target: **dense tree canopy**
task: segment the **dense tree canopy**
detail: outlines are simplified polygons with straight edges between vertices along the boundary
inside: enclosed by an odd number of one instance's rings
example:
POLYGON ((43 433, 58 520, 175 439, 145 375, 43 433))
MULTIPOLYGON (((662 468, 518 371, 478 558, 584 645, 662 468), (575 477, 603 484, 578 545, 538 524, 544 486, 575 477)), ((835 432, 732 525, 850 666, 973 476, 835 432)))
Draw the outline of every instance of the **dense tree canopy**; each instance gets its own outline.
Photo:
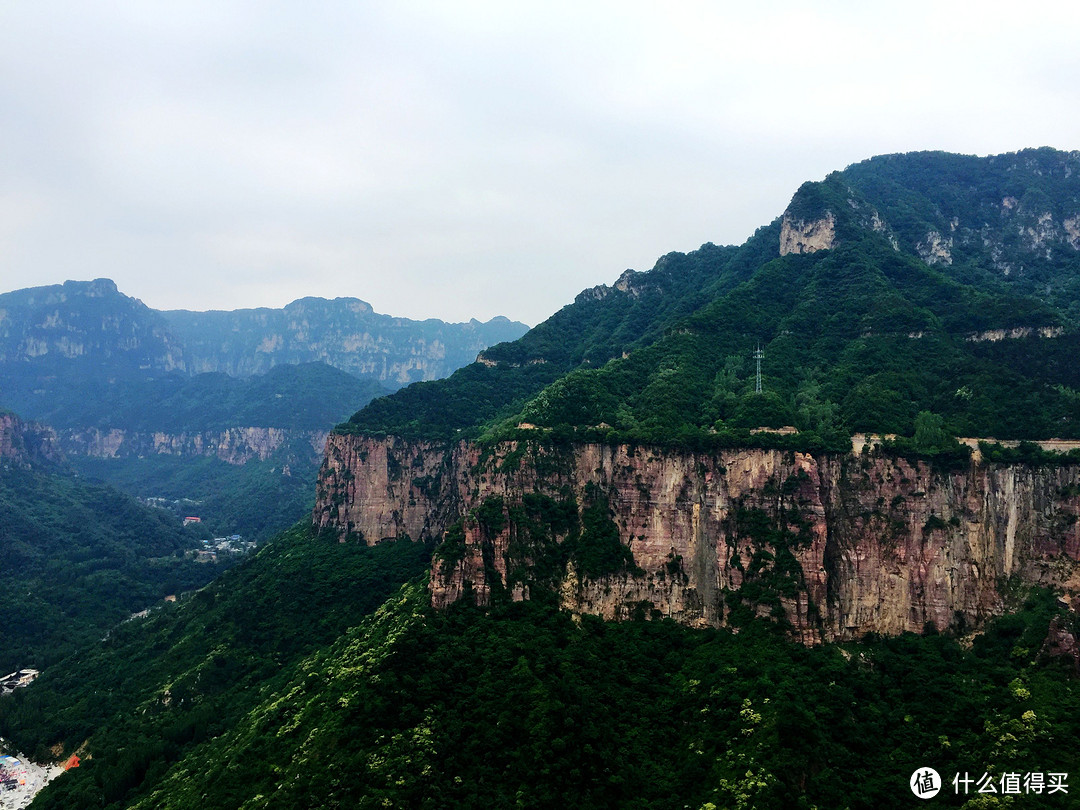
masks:
POLYGON ((185 531, 177 518, 147 506, 108 486, 81 481, 60 470, 50 471, 0 466, 0 615, 3 619, 3 633, 0 645, 0 675, 21 667, 45 668, 97 638, 131 614, 157 604, 168 594, 178 595, 205 584, 222 570, 217 564, 201 564, 184 558, 184 552, 199 545, 200 535, 193 530, 185 531))
MULTIPOLYGON (((512 603, 487 611, 462 606, 440 614, 428 608, 424 586, 409 585, 333 644, 314 651, 286 616, 294 606, 262 596, 258 622, 250 610, 236 617, 223 607, 239 605, 224 589, 197 605, 126 634, 91 659, 103 679, 114 678, 125 649, 136 655, 124 678, 137 678, 141 688, 114 692, 116 713, 104 715, 88 749, 94 758, 49 787, 37 804, 70 810, 82 807, 186 808, 403 807, 874 808, 910 806, 909 777, 917 767, 932 766, 942 774, 1069 771, 1080 736, 1080 688, 1066 663, 1039 653, 1052 616, 1061 609, 1051 594, 1034 593, 1020 613, 997 621, 970 646, 941 635, 906 636, 809 649, 790 643, 765 620, 750 620, 740 632, 692 630, 664 620, 607 623, 591 616, 577 621, 546 603, 512 603), (138 712, 125 712, 135 690, 138 712), (272 631, 284 646, 274 655, 272 631)), ((389 583, 406 571, 395 559, 410 543, 369 550, 334 543, 312 548, 320 585, 333 587, 325 562, 370 561, 364 583, 389 583)), ((0 715, 8 723, 26 722, 76 687, 56 680, 0 715)), ((234 588, 257 582, 265 556, 231 578, 234 588)), ((326 638, 326 612, 313 604, 309 617, 314 638, 326 638)), ((47 725, 54 734, 79 714, 67 711, 47 725)), ((949 787, 937 803, 955 807, 966 801, 949 787)), ((1046 807, 1068 806, 1069 796, 1039 797, 1046 807)), ((358 618, 370 605, 340 606, 358 618)), ((72 727, 64 737, 76 740, 83 728, 72 727)))

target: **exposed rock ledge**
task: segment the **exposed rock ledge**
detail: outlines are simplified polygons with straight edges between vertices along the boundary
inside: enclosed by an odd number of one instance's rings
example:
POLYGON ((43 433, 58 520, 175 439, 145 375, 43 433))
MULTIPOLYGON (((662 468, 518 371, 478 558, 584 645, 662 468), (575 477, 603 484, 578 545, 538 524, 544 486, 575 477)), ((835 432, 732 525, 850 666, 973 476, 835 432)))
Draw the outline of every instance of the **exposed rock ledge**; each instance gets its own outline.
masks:
POLYGON ((836 245, 835 218, 831 212, 826 212, 825 216, 818 220, 804 221, 796 218, 786 212, 781 223, 780 246, 779 252, 782 257, 789 254, 804 254, 832 248, 836 245))
POLYGON ((299 437, 309 443, 316 458, 324 449, 327 431, 291 431, 281 428, 251 427, 236 427, 223 430, 186 433, 146 432, 130 432, 118 429, 100 430, 66 431, 61 436, 61 444, 67 454, 104 458, 163 455, 190 457, 215 457, 228 463, 238 465, 253 460, 265 460, 286 443, 299 437))
POLYGON ((989 330, 971 334, 965 339, 970 342, 996 342, 1009 339, 1020 339, 1030 337, 1034 335, 1043 338, 1054 338, 1059 337, 1065 332, 1062 326, 1043 326, 1041 327, 1019 327, 1008 329, 989 330))
POLYGON ((21 466, 31 466, 37 464, 53 464, 62 461, 63 456, 56 444, 56 434, 51 428, 32 422, 28 422, 9 412, 0 412, 0 463, 21 466))
MULTIPOLYGON (((591 580, 568 567, 555 587, 565 609, 624 619, 643 605, 691 626, 717 626, 726 622, 746 583, 759 586, 787 552, 763 539, 753 522, 789 538, 788 549, 797 563, 773 601, 753 608, 785 616, 794 634, 806 642, 922 630, 928 622, 940 629, 976 626, 1005 609, 1000 585, 1010 578, 1080 591, 1080 466, 1035 468, 1019 465, 974 464, 954 472, 893 457, 845 454, 814 455, 768 450, 744 450, 707 454, 588 444, 556 452, 507 442, 486 453, 466 442, 450 446, 331 434, 319 482, 313 521, 321 530, 374 543, 387 538, 439 538, 451 523, 493 495, 511 507, 532 491, 563 500, 571 493, 580 505, 588 483, 606 494, 621 543, 629 547, 641 575, 628 570, 591 580)), ((506 589, 508 566, 529 563, 510 547, 522 535, 507 509, 505 525, 493 536, 474 520, 466 520, 464 553, 451 561, 436 562, 432 577, 432 603, 441 607, 465 595, 484 603, 494 590, 505 589, 515 599, 528 598, 535 584, 519 583, 506 589)))

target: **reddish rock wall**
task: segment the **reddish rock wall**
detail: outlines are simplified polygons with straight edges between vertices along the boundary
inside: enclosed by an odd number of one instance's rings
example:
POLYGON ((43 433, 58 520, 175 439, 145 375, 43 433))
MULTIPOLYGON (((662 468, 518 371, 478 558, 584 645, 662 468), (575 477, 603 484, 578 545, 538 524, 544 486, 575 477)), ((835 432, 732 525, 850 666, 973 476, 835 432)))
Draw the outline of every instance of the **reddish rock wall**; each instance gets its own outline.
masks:
MULTIPOLYGON (((801 570, 760 612, 782 611, 797 636, 808 642, 923 629, 928 621, 938 627, 973 627, 1004 609, 1003 586, 1011 580, 1080 589, 1080 465, 1055 468, 975 464, 958 471, 936 470, 925 463, 878 455, 814 455, 768 450, 735 450, 712 454, 589 444, 559 451, 507 443, 485 453, 467 442, 449 446, 331 434, 319 482, 313 522, 323 530, 372 542, 408 535, 412 539, 439 538, 450 524, 492 495, 514 505, 529 491, 564 499, 571 492, 580 503, 587 484, 594 484, 609 497, 612 518, 642 573, 626 571, 594 579, 582 576, 571 563, 556 586, 564 608, 615 619, 629 617, 642 603, 691 626, 718 626, 730 618, 731 600, 724 593, 739 593, 762 560, 782 554, 752 537, 748 521, 756 515, 793 540, 791 550, 801 570)), ((465 556, 435 563, 431 584, 433 604, 444 607, 469 591, 482 604, 506 579, 510 545, 517 530, 511 521, 492 537, 474 520, 465 521, 465 556)), ((526 581, 510 588, 512 598, 529 598, 531 585, 526 581)))

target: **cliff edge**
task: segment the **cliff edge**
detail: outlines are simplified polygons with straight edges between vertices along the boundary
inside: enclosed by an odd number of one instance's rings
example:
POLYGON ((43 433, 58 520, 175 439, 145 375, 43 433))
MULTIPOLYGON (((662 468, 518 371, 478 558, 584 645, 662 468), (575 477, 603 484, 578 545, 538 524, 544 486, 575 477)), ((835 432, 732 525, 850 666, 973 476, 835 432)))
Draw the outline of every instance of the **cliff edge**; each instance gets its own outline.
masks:
POLYGON ((500 598, 520 600, 554 592, 564 609, 616 619, 653 611, 694 627, 737 624, 751 614, 771 616, 804 642, 855 638, 864 634, 974 628, 1006 608, 1011 584, 1041 584, 1080 592, 1080 465, 1051 467, 974 463, 961 469, 940 469, 925 462, 878 454, 811 454, 757 448, 706 454, 658 448, 588 444, 557 448, 512 441, 486 448, 466 442, 448 445, 333 434, 328 439, 313 518, 319 530, 373 544, 385 539, 442 540, 431 574, 432 603, 439 608, 464 597, 481 604, 500 598))

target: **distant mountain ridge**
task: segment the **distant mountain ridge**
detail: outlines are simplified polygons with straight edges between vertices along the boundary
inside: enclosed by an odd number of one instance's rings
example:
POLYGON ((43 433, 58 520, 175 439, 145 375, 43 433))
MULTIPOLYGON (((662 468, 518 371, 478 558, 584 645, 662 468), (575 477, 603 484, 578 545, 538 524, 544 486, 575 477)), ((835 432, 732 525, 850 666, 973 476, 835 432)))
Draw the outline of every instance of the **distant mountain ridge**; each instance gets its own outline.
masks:
POLYGON ((483 323, 476 321, 454 324, 433 319, 418 321, 375 313, 369 304, 354 298, 303 298, 277 310, 268 308, 202 312, 152 310, 137 299, 121 293, 113 281, 103 278, 90 281, 72 281, 0 294, 0 364, 23 363, 43 377, 91 366, 95 372, 150 375, 172 372, 191 374, 218 371, 242 378, 264 373, 276 365, 321 362, 363 378, 378 380, 392 389, 416 380, 439 378, 474 360, 478 352, 492 344, 521 337, 529 327, 500 316, 483 323))
POLYGON ((107 278, 19 290, 0 295, 0 407, 55 428, 57 443, 80 473, 103 478, 135 495, 174 501, 198 500, 201 515, 214 530, 262 539, 291 524, 310 507, 311 493, 327 430, 358 408, 412 380, 442 376, 467 363, 491 343, 519 336, 527 327, 502 318, 458 324, 381 316, 359 299, 302 299, 283 308, 200 313, 158 312, 122 292, 107 278))
POLYGON ((418 321, 375 313, 369 303, 353 298, 326 299, 310 297, 297 300, 278 310, 266 308, 200 312, 180 310, 162 312, 170 330, 184 346, 187 369, 193 373, 217 371, 241 377, 264 373, 275 365, 308 362, 322 362, 361 377, 375 379, 392 389, 417 381, 440 378, 475 360, 478 353, 492 344, 519 338, 529 327, 500 316, 483 323, 474 319, 466 323, 449 323, 434 319, 418 321))
POLYGON ((410 381, 441 377, 470 362, 489 344, 520 336, 528 327, 501 317, 483 323, 448 324, 438 320, 416 321, 377 314, 367 303, 353 298, 297 300, 284 308, 205 312, 158 312, 120 291, 109 278, 0 293, 0 405, 66 433, 91 431, 184 434, 252 427, 324 432, 350 412, 410 381))
POLYGON ((112 280, 102 278, 87 282, 69 281, 62 284, 22 289, 0 295, 0 364, 7 366, 17 363, 36 368, 44 375, 66 371, 79 362, 96 366, 160 372, 184 371, 183 349, 171 334, 163 317, 138 300, 120 293, 112 280))

